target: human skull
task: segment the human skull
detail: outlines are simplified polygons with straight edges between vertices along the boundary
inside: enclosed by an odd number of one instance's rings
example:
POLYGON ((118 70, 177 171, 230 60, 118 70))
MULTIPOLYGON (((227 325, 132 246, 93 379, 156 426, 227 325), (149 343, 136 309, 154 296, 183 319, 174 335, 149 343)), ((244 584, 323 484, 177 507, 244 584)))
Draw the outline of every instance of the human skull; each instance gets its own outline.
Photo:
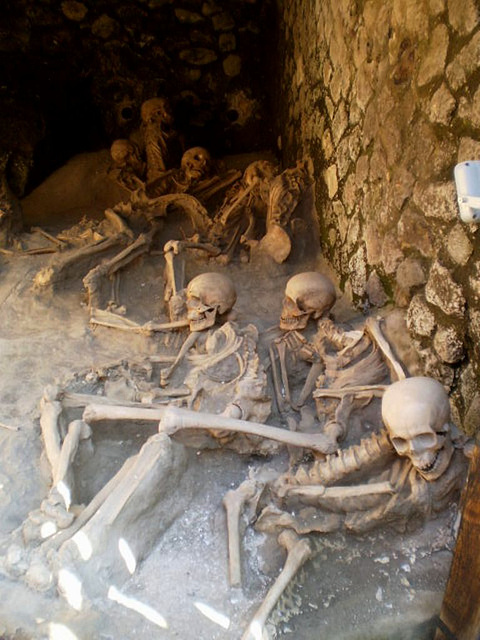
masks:
POLYGON ((189 326, 191 331, 201 331, 212 327, 215 323, 218 314, 222 315, 231 310, 236 300, 236 292, 233 284, 229 277, 219 273, 213 272, 209 272, 198 275, 189 282, 186 292, 187 306, 187 317, 189 321, 189 326))
POLYGON ((294 330, 300 330, 305 328, 310 318, 318 319, 328 312, 333 306, 336 300, 336 292, 333 284, 328 277, 317 272, 304 272, 294 276, 287 282, 280 321, 280 328, 285 331, 294 330))
POLYGON ((141 118, 143 123, 148 125, 153 123, 159 125, 164 133, 170 132, 171 126, 173 123, 173 118, 170 109, 169 101, 165 98, 156 98, 152 98, 142 103, 141 110, 141 118))
POLYGON ((181 161, 181 167, 189 183, 190 182, 196 182, 208 176, 211 170, 212 162, 211 156, 207 149, 200 147, 194 147, 187 150, 183 155, 181 161))
POLYGON ((278 166, 269 161, 264 160, 254 161, 254 162, 247 166, 244 173, 243 180, 246 186, 250 186, 256 182, 265 181, 270 182, 278 173, 278 166))
POLYGON ((384 394, 382 401, 382 417, 396 452, 401 456, 408 457, 421 476, 428 481, 436 480, 445 472, 449 465, 453 452, 453 447, 449 433, 450 405, 448 396, 443 387, 438 381, 427 377, 412 377, 393 383, 384 394))
POLYGON ((140 157, 136 145, 127 139, 118 139, 112 143, 110 151, 111 157, 116 166, 120 168, 128 168, 137 169, 141 164, 140 157))

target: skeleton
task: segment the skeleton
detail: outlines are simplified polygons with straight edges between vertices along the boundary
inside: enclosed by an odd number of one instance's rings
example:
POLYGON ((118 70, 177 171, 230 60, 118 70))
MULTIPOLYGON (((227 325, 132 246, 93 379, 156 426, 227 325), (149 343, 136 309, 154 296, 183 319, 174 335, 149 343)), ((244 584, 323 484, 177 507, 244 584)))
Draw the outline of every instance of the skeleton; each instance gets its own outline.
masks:
POLYGON ((278 167, 267 161, 256 161, 247 167, 242 180, 229 195, 216 216, 211 234, 212 241, 224 243, 225 261, 230 261, 239 241, 246 247, 268 255, 277 263, 283 263, 290 255, 296 222, 295 212, 304 194, 311 183, 303 166, 299 164, 295 169, 288 169, 278 175, 278 167))
MULTIPOLYGON (((40 589, 52 588, 55 576, 61 590, 68 589, 62 582, 66 573, 73 571, 85 581, 92 580, 92 594, 102 589, 101 574, 108 568, 114 578, 120 580, 126 578, 125 565, 111 541, 121 537, 129 542, 138 561, 147 554, 158 534, 182 509, 173 489, 179 490, 186 462, 186 454, 180 444, 170 442, 170 436, 195 433, 215 435, 223 446, 222 438, 230 443, 233 433, 244 437, 251 450, 262 451, 257 443, 265 440, 310 448, 324 452, 332 450, 322 435, 296 434, 255 421, 264 419, 270 409, 264 387, 264 374, 254 352, 256 335, 252 327, 241 333, 228 323, 219 329, 205 331, 212 351, 194 361, 193 380, 202 388, 199 374, 207 368, 209 381, 213 381, 214 366, 223 363, 231 354, 237 363, 242 362, 237 376, 230 382, 226 377, 216 399, 227 404, 222 414, 161 405, 166 400, 171 403, 206 406, 200 397, 200 388, 194 389, 195 395, 186 397, 184 388, 171 387, 164 397, 157 397, 152 372, 157 359, 144 361, 130 370, 143 372, 141 378, 122 377, 125 365, 120 366, 120 379, 108 377, 101 388, 108 395, 84 394, 54 386, 46 389, 41 405, 40 422, 46 455, 51 468, 52 488, 40 508, 32 512, 15 535, 17 541, 8 552, 2 563, 8 573, 24 576, 31 586, 40 589), (78 506, 73 465, 78 450, 89 451, 93 424, 105 420, 161 422, 159 434, 149 438, 140 452, 127 460, 123 466, 92 499, 86 507, 78 506), (84 407, 81 419, 69 420, 67 411, 84 407), (229 339, 225 341, 228 353, 224 353, 222 336, 233 337, 236 341, 232 354, 229 339), (136 541, 135 529, 142 526, 141 541, 136 541), (218 331, 223 331, 220 337, 221 349, 217 349, 218 331), (155 404, 145 404, 151 398, 154 390, 155 404)), ((207 389, 205 399, 212 401, 211 389, 207 389)))
MULTIPOLYGON (((328 533, 343 528, 356 534, 367 532, 379 526, 392 526, 400 531, 424 521, 442 511, 457 498, 464 481, 465 459, 462 452, 454 447, 461 448, 460 439, 453 443, 451 436, 449 399, 441 384, 431 378, 416 377, 399 380, 388 387, 382 399, 382 415, 387 429, 345 450, 340 450, 324 459, 292 469, 268 486, 275 504, 270 504, 262 509, 254 525, 258 530, 271 533, 290 531, 302 536, 311 532, 328 533), (341 486, 331 486, 342 481, 341 486)), ((288 582, 282 572, 270 591, 275 594, 273 605, 269 594, 250 624, 243 638, 247 640, 260 637, 269 612, 288 582)), ((293 576, 309 555, 308 549, 287 559, 288 575, 293 576)), ((249 499, 258 504, 260 492, 265 492, 265 484, 258 482, 254 486, 257 491, 245 492, 247 505, 249 499)))
POLYGON ((336 325, 328 315, 336 299, 335 288, 328 278, 316 272, 308 272, 295 275, 287 282, 279 326, 287 333, 273 341, 270 349, 276 401, 280 412, 289 424, 294 420, 289 412, 302 412, 302 420, 308 415, 308 399, 314 397, 318 419, 324 422, 324 417, 332 412, 332 398, 337 398, 338 402, 333 416, 324 424, 323 431, 338 439, 346 437, 349 416, 355 407, 364 407, 374 397, 382 393, 390 374, 398 379, 406 377, 402 365, 397 361, 376 320, 369 318, 362 331, 346 331, 336 325), (294 370, 294 379, 300 379, 306 362, 311 365, 298 396, 295 400, 290 385, 289 368, 294 370), (317 324, 317 332, 311 337, 308 326, 313 319, 317 324))
POLYGON ((139 149, 135 143, 126 139, 117 139, 111 146, 110 153, 112 160, 112 165, 109 171, 110 177, 128 191, 131 192, 144 186, 144 179, 145 166, 140 156, 139 149))
POLYGON ((222 250, 225 256, 224 261, 229 262, 232 258, 235 250, 241 239, 245 243, 262 232, 267 213, 267 207, 269 188, 270 183, 278 172, 277 166, 270 162, 265 160, 254 162, 247 167, 241 180, 236 183, 232 188, 214 219, 213 227, 209 237, 212 243, 218 245, 222 250))
POLYGON ((160 177, 167 169, 170 162, 168 146, 175 135, 173 128, 173 118, 171 114, 168 99, 158 97, 147 100, 141 105, 141 113, 147 169, 147 182, 151 182, 160 177))
POLYGON ((294 216, 305 192, 311 186, 311 181, 303 164, 299 163, 296 168, 286 170, 272 181, 270 187, 266 225, 266 234, 260 241, 258 247, 260 251, 265 252, 272 257, 275 262, 282 263, 288 258, 292 248, 292 238, 295 234, 295 230, 300 219, 294 216))
POLYGON ((88 244, 63 252, 58 255, 53 256, 49 264, 38 272, 34 279, 34 288, 41 288, 55 285, 66 278, 70 272, 77 270, 79 265, 90 262, 92 258, 100 255, 113 248, 128 244, 133 238, 133 233, 123 219, 111 210, 106 210, 104 219, 98 226, 92 239, 87 240, 88 244))

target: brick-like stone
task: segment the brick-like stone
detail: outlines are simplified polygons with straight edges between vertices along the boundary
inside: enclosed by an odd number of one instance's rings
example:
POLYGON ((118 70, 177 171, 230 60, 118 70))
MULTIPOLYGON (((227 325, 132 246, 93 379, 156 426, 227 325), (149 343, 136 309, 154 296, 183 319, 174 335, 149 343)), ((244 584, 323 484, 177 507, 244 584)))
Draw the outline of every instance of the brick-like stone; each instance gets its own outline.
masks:
POLYGON ((440 326, 436 331, 433 342, 434 349, 443 362, 450 364, 454 364, 457 363, 463 359, 465 355, 464 342, 462 334, 454 327, 450 326, 446 327, 440 326))
POLYGON ((236 38, 234 34, 230 32, 220 34, 219 39, 219 47, 220 51, 225 53, 228 52, 236 50, 236 38))
POLYGON ((331 200, 335 196, 338 190, 337 168, 336 165, 332 165, 326 169, 324 173, 324 177, 328 192, 328 196, 331 200))
POLYGON ((429 39, 428 49, 423 56, 417 79, 417 84, 422 87, 443 74, 449 42, 449 37, 447 27, 443 24, 439 24, 434 30, 429 39))
POLYGON ((370 303, 372 305, 376 307, 381 307, 385 305, 389 299, 384 287, 378 274, 375 270, 370 275, 367 281, 365 290, 370 303))
POLYGON ((396 274, 397 284, 404 289, 410 290, 412 288, 424 284, 426 280, 425 272, 421 264, 418 260, 411 258, 407 258, 399 265, 396 274))
POLYGON ((201 15, 195 12, 183 9, 175 9, 175 15, 179 22, 183 24, 196 24, 200 22, 204 21, 204 17, 201 15))
POLYGON ((470 160, 474 160, 480 157, 480 141, 472 138, 466 137, 462 137, 460 142, 457 159, 458 162, 462 162, 470 160))
POLYGON ((191 49, 187 49, 180 52, 179 56, 181 60, 190 64, 197 66, 204 66, 209 64, 217 60, 217 54, 213 50, 205 48, 193 48, 191 49))
POLYGON ((357 296, 363 297, 365 293, 367 278, 367 268, 366 251, 364 246, 361 246, 349 261, 349 277, 353 293, 357 296))
POLYGON ((458 216, 458 211, 457 198, 455 185, 452 180, 451 182, 424 184, 417 183, 414 188, 413 199, 414 202, 426 217, 451 222, 456 220, 458 216))
POLYGON ((212 18, 213 27, 215 31, 225 31, 233 29, 235 26, 235 22, 231 14, 227 12, 221 12, 223 13, 213 15, 212 18))
POLYGON ((448 0, 448 16, 451 26, 462 35, 466 35, 470 33, 478 26, 480 19, 479 10, 475 0, 462 0, 459 2, 456 0, 448 0))
POLYGON ((239 75, 241 71, 242 62, 240 56, 233 54, 227 56, 223 61, 223 69, 225 74, 229 77, 234 77, 239 75))
POLYGON ((393 274, 404 257, 404 255, 400 247, 397 239, 392 233, 384 237, 382 249, 382 261, 385 273, 389 275, 393 274))
POLYGON ((454 262, 459 265, 465 266, 468 262, 473 252, 473 246, 463 227, 459 222, 451 231, 448 237, 447 246, 448 253, 454 262))
POLYGON ((381 262, 383 241, 383 237, 378 229, 378 225, 374 222, 369 224, 368 224, 365 230, 364 237, 367 254, 367 258, 369 265, 377 265, 381 262))
POLYGON ((407 326, 410 332, 417 336, 424 337, 431 337, 436 327, 436 321, 433 313, 423 295, 417 294, 411 300, 407 313, 407 326))
POLYGON ((348 116, 345 104, 342 99, 335 113, 332 124, 332 133, 334 144, 338 144, 346 130, 348 125, 348 116))
POLYGON ((432 244, 431 225, 428 224, 424 216, 417 213, 408 207, 402 214, 398 224, 398 236, 402 248, 413 248, 418 250, 424 257, 430 257, 435 253, 432 244))
POLYGON ((65 0, 61 5, 62 11, 66 18, 72 21, 81 22, 86 16, 88 12, 88 8, 84 3, 73 0, 65 0))
POLYGON ((118 27, 118 23, 114 19, 107 15, 103 14, 95 20, 92 26, 92 34, 105 40, 109 38, 114 34, 118 27))
POLYGON ((438 307, 447 315, 460 318, 464 316, 466 302, 462 287, 454 281, 452 276, 449 270, 437 261, 432 265, 427 283, 425 289, 425 295, 428 302, 438 307))
POLYGON ((461 50, 455 57, 453 61, 446 67, 446 74, 450 87, 455 91, 461 88, 467 81, 471 74, 477 70, 478 66, 478 62, 480 55, 480 32, 477 32, 472 38, 461 50))
POLYGON ((460 99, 458 111, 458 117, 466 121, 469 126, 473 126, 480 129, 480 89, 477 89, 471 101, 464 98, 460 99))
POLYGON ((428 8, 424 2, 418 2, 418 0, 393 0, 392 25, 402 27, 408 33, 414 34, 420 38, 426 37, 428 32, 428 8))
POLYGON ((430 103, 429 112, 430 119, 435 122, 445 125, 449 125, 456 107, 456 101, 444 82, 434 94, 430 103))

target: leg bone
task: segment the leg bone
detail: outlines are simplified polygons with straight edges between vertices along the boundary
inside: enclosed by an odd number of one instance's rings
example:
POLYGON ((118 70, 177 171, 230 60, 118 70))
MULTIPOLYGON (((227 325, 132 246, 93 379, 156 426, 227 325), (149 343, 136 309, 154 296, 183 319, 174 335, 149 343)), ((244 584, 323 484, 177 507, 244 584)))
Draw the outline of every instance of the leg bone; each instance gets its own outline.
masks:
POLYGON ((278 538, 279 543, 287 549, 287 558, 283 569, 277 579, 268 592, 263 602, 255 614, 241 640, 261 640, 263 636, 263 628, 271 612, 277 603, 279 599, 297 572, 305 562, 312 555, 312 550, 309 542, 305 539, 299 539, 293 531, 287 529, 282 532, 278 538))
POLYGON ((246 501, 253 497, 256 491, 256 482, 250 479, 243 482, 237 489, 229 491, 223 499, 223 504, 226 510, 227 514, 228 544, 229 560, 229 580, 231 586, 241 586, 240 536, 239 527, 240 529, 240 516, 241 510, 246 501))

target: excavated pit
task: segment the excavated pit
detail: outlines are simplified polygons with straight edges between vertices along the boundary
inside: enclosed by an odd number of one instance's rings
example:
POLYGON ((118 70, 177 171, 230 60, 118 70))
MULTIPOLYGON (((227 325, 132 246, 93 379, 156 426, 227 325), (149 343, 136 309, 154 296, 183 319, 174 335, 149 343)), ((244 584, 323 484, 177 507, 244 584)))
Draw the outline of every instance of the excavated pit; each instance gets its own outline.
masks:
MULTIPOLYGON (((0 582, 0 635, 5 638, 66 639, 150 637, 213 640, 224 638, 239 639, 283 564, 284 554, 274 540, 247 527, 243 539, 243 590, 228 586, 226 524, 221 498, 245 479, 250 471, 271 468, 276 474, 285 470, 288 462, 285 451, 267 459, 257 456, 241 456, 227 450, 190 450, 185 480, 188 490, 178 498, 183 512, 156 542, 153 550, 124 585, 106 584, 105 592, 76 608, 53 589, 41 594, 29 588, 22 580, 2 575, 0 582)), ((1 256, 0 310, 1 320, 1 422, 18 430, 0 427, 0 494, 2 551, 8 547, 11 534, 48 493, 48 473, 39 428, 39 403, 44 387, 57 381, 94 394, 100 390, 84 372, 107 371, 110 363, 136 362, 166 347, 159 336, 148 336, 89 326, 80 271, 55 287, 55 291, 32 291, 32 280, 49 256, 1 256)), ((271 616, 267 629, 270 638, 285 638, 337 640, 431 638, 433 616, 438 613, 451 557, 455 508, 415 532, 399 534, 384 529, 361 537, 341 533, 310 536, 314 553, 295 578, 271 616)), ((316 268, 328 272, 319 255, 275 265, 271 261, 233 262, 226 267, 237 288, 236 321, 240 326, 253 322, 260 332, 260 355, 266 362, 269 332, 278 322, 285 282, 292 273, 316 268)), ((74 468, 82 501, 88 501, 120 466, 156 431, 151 424, 98 423, 94 427, 95 456, 79 455, 74 468)), ((149 255, 139 259, 121 274, 121 299, 127 307, 127 315, 141 323, 152 318, 163 319, 163 256, 149 255)), ((414 375, 416 364, 395 311, 386 318, 386 333, 414 375)), ((50 177, 50 190, 43 191, 43 207, 48 210, 48 194, 64 193, 76 185, 75 172, 60 172, 50 177)), ((341 297, 332 311, 336 319, 358 327, 366 320, 341 297)), ((50 220, 42 214, 42 225, 52 233, 80 219, 70 206, 61 222, 59 210, 50 220)), ((82 215, 101 217, 100 207, 82 207, 82 215)), ((369 408, 366 420, 378 420, 378 401, 369 408)), ((204 264, 191 264, 191 276, 206 269, 204 264)), ((280 419, 275 409, 268 423, 277 424, 280 419)), ((171 221, 164 233, 179 233, 171 221)), ((355 439, 358 419, 353 419, 351 437, 355 439)), ((52 194, 51 209, 57 206, 52 194)))

